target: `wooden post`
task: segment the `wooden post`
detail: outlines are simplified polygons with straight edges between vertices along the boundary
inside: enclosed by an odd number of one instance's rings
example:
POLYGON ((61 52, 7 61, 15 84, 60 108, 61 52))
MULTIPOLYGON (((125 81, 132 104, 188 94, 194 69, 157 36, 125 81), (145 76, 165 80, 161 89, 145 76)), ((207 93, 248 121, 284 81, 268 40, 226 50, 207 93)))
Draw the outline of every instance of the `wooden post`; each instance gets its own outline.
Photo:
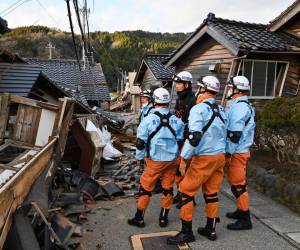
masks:
POLYGON ((58 243, 60 245, 62 245, 62 243, 58 236, 57 235, 54 231, 51 226, 51 223, 49 222, 48 221, 43 213, 39 207, 36 203, 37 202, 33 202, 31 203, 32 205, 40 216, 47 226, 53 237, 58 243))
POLYGON ((7 124, 8 120, 9 108, 9 95, 8 93, 4 93, 1 97, 0 95, 0 142, 2 142, 4 138, 7 124))
MULTIPOLYGON (((238 65, 239 65, 240 61, 240 59, 239 61, 236 57, 234 60, 233 58, 231 65, 230 70, 228 74, 227 81, 229 81, 230 77, 232 77, 234 75, 238 65)), ((227 89, 227 85, 226 83, 222 99, 221 104, 223 106, 225 105, 225 101, 227 89)))

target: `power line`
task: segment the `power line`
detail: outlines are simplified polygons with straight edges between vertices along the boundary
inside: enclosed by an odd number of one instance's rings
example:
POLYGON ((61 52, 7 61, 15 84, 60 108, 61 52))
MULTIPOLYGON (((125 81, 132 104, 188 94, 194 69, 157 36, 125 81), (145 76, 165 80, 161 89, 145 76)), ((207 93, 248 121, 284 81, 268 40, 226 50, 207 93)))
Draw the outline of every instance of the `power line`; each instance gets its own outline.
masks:
POLYGON ((0 16, 1 15, 7 11, 12 8, 17 4, 22 1, 24 0, 19 0, 15 2, 11 5, 2 11, 0 12, 0 16))
MULTIPOLYGON (((68 13, 69 20, 72 36, 73 43, 76 57, 78 63, 79 69, 81 72, 81 67, 78 54, 76 44, 74 32, 72 19, 71 14, 70 5, 69 1, 71 0, 66 0, 68 13)), ((78 89, 78 86, 77 87, 78 89)))
POLYGON ((47 10, 42 4, 39 0, 36 0, 37 2, 40 6, 46 13, 58 26, 58 28, 60 24, 56 21, 56 20, 47 10))
MULTIPOLYGON (((81 23, 80 17, 78 4, 78 0, 73 0, 73 3, 75 11, 77 18, 78 23, 80 30, 81 35, 83 43, 83 47, 86 54, 87 54, 87 50, 86 41, 83 30, 81 23)), ((84 6, 83 8, 85 8, 84 6)), ((84 20, 83 21, 84 23, 84 20)))
POLYGON ((12 12, 25 3, 30 1, 32 0, 25 0, 25 1, 20 3, 12 9, 7 12, 6 13, 1 16, 4 17, 11 13, 12 12))

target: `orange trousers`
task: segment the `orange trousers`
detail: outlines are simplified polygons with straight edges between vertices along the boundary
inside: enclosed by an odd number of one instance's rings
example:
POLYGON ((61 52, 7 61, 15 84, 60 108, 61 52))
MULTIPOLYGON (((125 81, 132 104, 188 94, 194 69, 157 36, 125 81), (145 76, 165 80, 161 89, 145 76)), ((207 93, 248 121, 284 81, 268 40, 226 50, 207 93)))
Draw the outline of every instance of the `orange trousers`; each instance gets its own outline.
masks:
POLYGON ((250 210, 249 209, 249 197, 248 193, 246 189, 246 171, 247 161, 249 160, 250 156, 250 152, 245 152, 247 153, 236 153, 232 155, 231 159, 230 159, 226 162, 226 166, 228 167, 227 173, 228 177, 228 181, 231 186, 231 189, 236 198, 236 204, 238 209, 244 211, 250 210))
MULTIPOLYGON (((179 190, 183 195, 183 204, 186 199, 186 195, 193 198, 199 190, 201 186, 206 202, 206 216, 210 218, 218 217, 218 209, 219 205, 218 198, 218 193, 220 189, 223 180, 224 172, 225 158, 224 154, 220 154, 214 155, 193 156, 189 167, 182 181, 179 186, 179 190)), ((185 221, 192 221, 193 216, 194 212, 194 203, 191 201, 185 204, 181 207, 180 214, 180 218, 185 221)))
MULTIPOLYGON (((176 174, 175 178, 175 182, 178 189, 179 187, 179 185, 182 180, 183 180, 184 176, 178 175, 176 174)), ((178 156, 176 160, 177 167, 179 167, 181 160, 181 156, 178 156)), ((188 161, 187 164, 187 170, 190 164, 190 161, 188 161)))
MULTIPOLYGON (((158 162, 147 158, 145 160, 146 166, 140 178, 140 182, 141 188, 148 192, 152 192, 154 189, 157 181, 161 176, 161 181, 163 192, 161 199, 161 207, 164 208, 169 209, 172 207, 173 195, 172 190, 173 192, 173 184, 175 179, 176 171, 176 161, 166 162, 158 162)), ((139 196, 137 203, 137 209, 141 210, 145 210, 148 206, 150 201, 150 196, 143 194, 139 196)))

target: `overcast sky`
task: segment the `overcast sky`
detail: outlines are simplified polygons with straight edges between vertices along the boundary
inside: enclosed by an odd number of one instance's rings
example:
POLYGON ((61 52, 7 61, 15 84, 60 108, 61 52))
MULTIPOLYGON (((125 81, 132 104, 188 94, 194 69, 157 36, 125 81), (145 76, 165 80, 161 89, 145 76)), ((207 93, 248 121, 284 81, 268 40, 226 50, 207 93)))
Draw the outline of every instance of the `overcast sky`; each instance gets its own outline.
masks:
MULTIPOLYGON (((213 12, 218 17, 250 22, 267 23, 273 19, 295 1, 293 0, 93 0, 87 0, 91 12, 89 20, 90 24, 90 30, 112 31, 133 30, 142 29, 142 30, 158 32, 190 32, 196 29, 202 22, 209 12, 213 12)), ((21 26, 36 25, 46 25, 50 27, 55 27, 69 32, 69 22, 67 16, 66 0, 0 0, 0 16, 7 20, 10 28, 21 26), (4 11, 12 5, 13 8, 4 11), (7 13, 15 7, 18 7, 9 13, 7 13)), ((84 0, 78 0, 80 4, 84 0)))

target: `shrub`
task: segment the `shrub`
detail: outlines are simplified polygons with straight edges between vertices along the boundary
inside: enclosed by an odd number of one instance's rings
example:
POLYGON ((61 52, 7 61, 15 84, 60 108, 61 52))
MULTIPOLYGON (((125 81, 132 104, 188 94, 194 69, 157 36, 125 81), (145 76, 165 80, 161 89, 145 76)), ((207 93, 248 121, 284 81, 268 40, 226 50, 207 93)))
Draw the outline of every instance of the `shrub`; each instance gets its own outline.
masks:
POLYGON ((300 166, 299 155, 298 157, 297 152, 300 147, 300 96, 296 97, 282 97, 267 101, 264 107, 257 111, 256 121, 257 125, 256 130, 256 144, 261 147, 269 146, 276 152, 278 161, 281 162, 287 161, 292 164, 300 166))

